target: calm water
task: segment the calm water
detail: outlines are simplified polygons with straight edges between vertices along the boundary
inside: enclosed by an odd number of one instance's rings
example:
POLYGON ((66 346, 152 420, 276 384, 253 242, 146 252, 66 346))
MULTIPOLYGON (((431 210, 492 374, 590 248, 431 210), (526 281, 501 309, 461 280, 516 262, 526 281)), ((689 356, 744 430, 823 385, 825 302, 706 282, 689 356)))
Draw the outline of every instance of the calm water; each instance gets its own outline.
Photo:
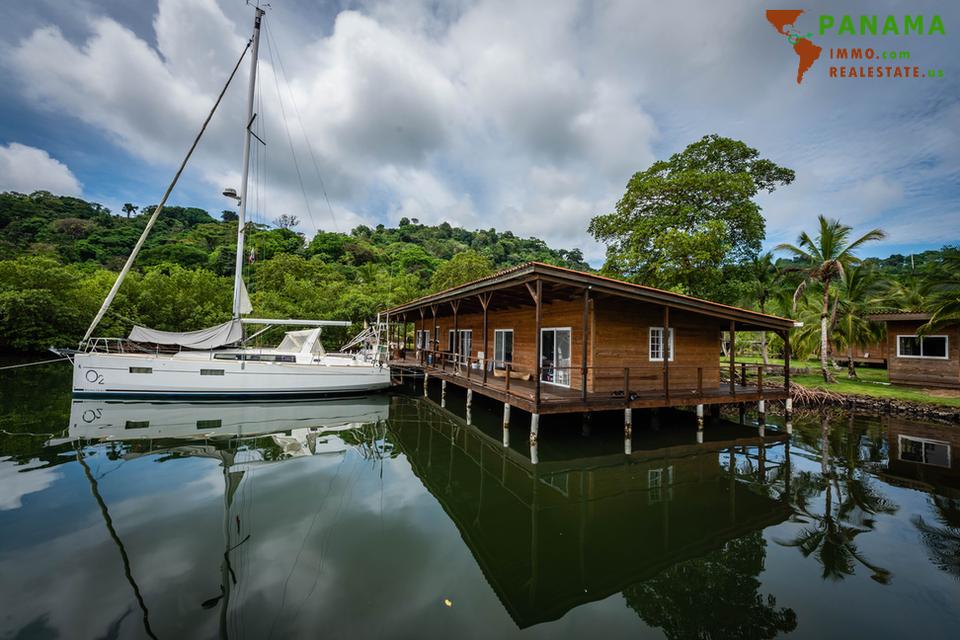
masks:
POLYGON ((447 407, 410 395, 382 395, 345 401, 268 404, 166 404, 71 401, 68 368, 54 365, 0 376, 0 638, 377 637, 742 637, 955 637, 960 620, 960 428, 838 414, 797 418, 791 439, 773 423, 760 439, 757 429, 725 422, 707 425, 700 445, 692 415, 676 412, 641 418, 626 457, 619 415, 583 424, 579 418, 543 419, 537 466, 530 463, 524 414, 516 411, 509 448, 503 448, 499 405, 477 399, 467 426, 463 396, 451 391, 447 407))

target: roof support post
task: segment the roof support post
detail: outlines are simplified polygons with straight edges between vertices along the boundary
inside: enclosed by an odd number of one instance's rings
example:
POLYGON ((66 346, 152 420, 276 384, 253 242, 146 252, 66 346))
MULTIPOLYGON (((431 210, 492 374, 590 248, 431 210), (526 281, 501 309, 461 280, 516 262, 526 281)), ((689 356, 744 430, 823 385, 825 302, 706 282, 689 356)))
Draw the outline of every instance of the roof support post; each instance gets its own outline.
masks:
POLYGON ((670 399, 669 380, 669 360, 674 357, 673 350, 673 340, 671 340, 670 321, 670 307, 665 305, 663 311, 663 324, 664 340, 663 349, 663 382, 665 399, 669 403, 670 399))
POLYGON ((735 321, 730 319, 729 328, 730 341, 729 362, 729 374, 730 378, 729 383, 730 395, 736 395, 736 390, 735 379, 736 375, 735 360, 735 342, 736 336, 735 321))
POLYGON ((536 281, 536 290, 535 301, 536 305, 535 318, 535 329, 536 333, 535 340, 536 372, 536 379, 534 401, 536 414, 540 414, 541 394, 541 370, 542 358, 541 354, 542 340, 542 281, 538 278, 536 281))
POLYGON ((583 299, 582 322, 582 341, 581 364, 581 398, 584 403, 587 399, 588 363, 589 315, 590 293, 590 288, 589 286, 584 289, 583 299))
POLYGON ((488 370, 488 363, 490 360, 490 355, 488 352, 488 308, 492 295, 492 293, 480 294, 478 298, 483 310, 483 330, 482 343, 484 356, 482 366, 482 378, 483 384, 487 384, 488 370))
POLYGON ((458 311, 460 303, 460 300, 450 301, 450 303, 453 313, 454 324, 453 331, 454 332, 453 341, 454 371, 456 371, 459 364, 459 339, 458 316, 458 311))
POLYGON ((789 395, 790 389, 790 378, 791 356, 791 348, 789 336, 789 330, 785 330, 781 333, 784 345, 783 351, 784 361, 784 389, 789 395))

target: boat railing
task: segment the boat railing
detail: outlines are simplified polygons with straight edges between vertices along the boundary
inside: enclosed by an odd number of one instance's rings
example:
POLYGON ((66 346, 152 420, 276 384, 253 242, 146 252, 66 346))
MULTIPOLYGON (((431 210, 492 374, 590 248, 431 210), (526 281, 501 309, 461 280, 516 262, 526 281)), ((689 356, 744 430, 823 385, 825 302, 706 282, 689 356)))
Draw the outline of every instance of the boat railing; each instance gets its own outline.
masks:
POLYGON ((142 343, 132 341, 128 338, 112 337, 92 337, 86 345, 86 352, 121 354, 162 354, 177 353, 179 348, 161 345, 149 345, 142 343))

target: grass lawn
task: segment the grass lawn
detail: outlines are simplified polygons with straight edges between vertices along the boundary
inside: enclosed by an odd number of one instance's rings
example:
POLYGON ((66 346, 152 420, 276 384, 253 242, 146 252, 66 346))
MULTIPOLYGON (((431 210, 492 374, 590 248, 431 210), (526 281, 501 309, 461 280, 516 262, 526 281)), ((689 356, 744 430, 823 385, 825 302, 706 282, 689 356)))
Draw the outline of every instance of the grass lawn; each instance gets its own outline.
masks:
MULTIPOLYGON (((826 384, 819 372, 819 362, 799 362, 793 361, 792 366, 810 368, 813 373, 805 375, 793 375, 791 380, 805 387, 826 389, 835 393, 851 394, 923 403, 929 403, 950 406, 960 406, 960 393, 948 390, 933 390, 916 387, 895 386, 888 383, 887 369, 868 367, 857 367, 858 380, 848 380, 845 362, 840 370, 833 370, 837 384, 826 384), (948 397, 952 393, 955 397, 948 397)), ((761 363, 761 357, 748 357, 736 358, 736 362, 761 363)), ((783 365, 782 359, 770 358, 770 364, 783 365)))

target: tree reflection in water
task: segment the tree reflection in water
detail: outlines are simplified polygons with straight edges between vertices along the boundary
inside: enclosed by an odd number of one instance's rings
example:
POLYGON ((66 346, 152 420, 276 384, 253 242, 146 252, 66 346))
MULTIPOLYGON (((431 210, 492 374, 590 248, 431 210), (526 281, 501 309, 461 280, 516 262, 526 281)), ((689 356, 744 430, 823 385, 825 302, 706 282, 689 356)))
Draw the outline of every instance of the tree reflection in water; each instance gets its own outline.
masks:
POLYGON ((937 509, 937 519, 939 526, 926 522, 921 516, 917 515, 912 518, 912 522, 920 532, 921 539, 927 547, 931 562, 940 569, 960 580, 960 501, 939 495, 932 495, 933 503, 937 509))
POLYGON ((871 579, 887 585, 893 577, 890 571, 872 562, 861 553, 855 542, 856 537, 875 530, 877 514, 894 514, 898 507, 878 492, 867 475, 859 469, 875 456, 870 452, 875 448, 867 446, 867 460, 863 459, 864 448, 861 444, 861 435, 851 419, 845 430, 831 429, 829 414, 825 412, 820 415, 821 429, 819 442, 815 444, 821 459, 821 473, 802 472, 793 479, 790 498, 794 513, 790 520, 807 525, 791 540, 777 542, 785 546, 798 548, 804 557, 813 557, 821 566, 823 579, 841 580, 854 574, 857 563, 871 571, 871 579), (823 495, 823 511, 815 511, 814 500, 823 495))
POLYGON ((721 548, 702 557, 677 564, 662 572, 652 579, 627 588, 623 592, 627 605, 638 613, 645 623, 662 628, 668 638, 769 638, 795 630, 798 618, 792 608, 778 607, 774 595, 760 595, 758 575, 763 571, 766 554, 766 543, 760 530, 728 542, 721 548))

